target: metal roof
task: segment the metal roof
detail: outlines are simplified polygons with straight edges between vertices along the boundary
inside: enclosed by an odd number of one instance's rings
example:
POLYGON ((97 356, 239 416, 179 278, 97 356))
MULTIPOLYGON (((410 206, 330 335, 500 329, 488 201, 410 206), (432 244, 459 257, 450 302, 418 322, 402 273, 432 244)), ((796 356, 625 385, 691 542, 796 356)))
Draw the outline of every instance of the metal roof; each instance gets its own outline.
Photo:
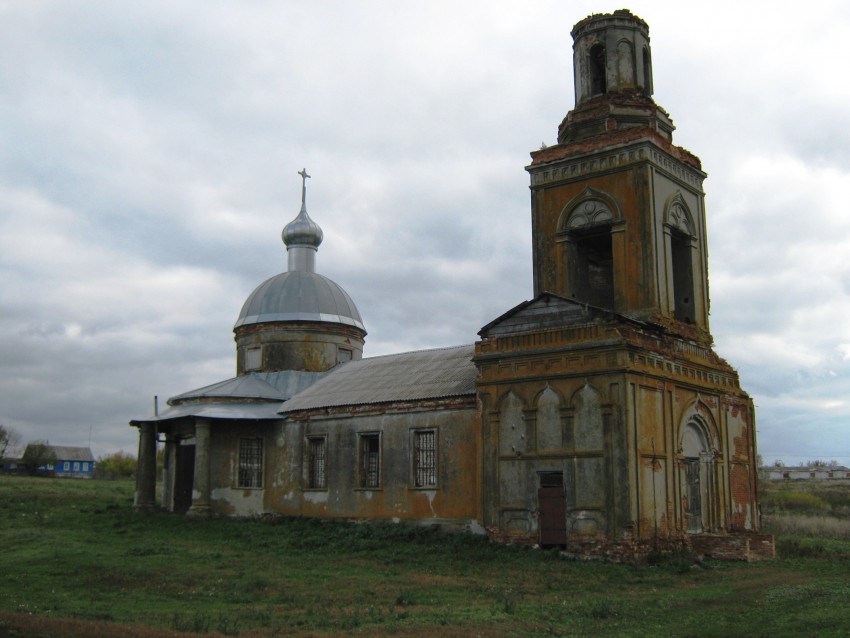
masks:
POLYGON ((353 326, 365 331, 359 312, 351 298, 338 284, 327 278, 314 272, 295 270, 276 275, 262 283, 249 296, 244 304, 234 328, 251 324, 284 321, 315 321, 353 326))
POLYGON ((57 461, 95 461, 94 457, 90 449, 86 447, 73 447, 48 445, 47 447, 56 457, 57 461))
POLYGON ((309 372, 288 370, 273 372, 253 372, 174 396, 168 399, 168 405, 174 405, 181 404, 191 400, 216 398, 221 399, 263 399, 271 401, 285 401, 305 389, 327 374, 327 372, 309 372))
POLYGON ((130 421, 131 425, 137 426, 143 423, 153 423, 167 421, 187 417, 196 417, 214 419, 247 420, 257 420, 278 419, 282 418, 276 413, 280 406, 280 402, 260 403, 238 403, 232 402, 228 403, 208 402, 198 403, 183 403, 169 408, 160 412, 159 416, 153 416, 143 419, 135 419, 130 421))
POLYGON ((460 396, 475 395, 477 371, 472 361, 474 345, 465 345, 456 347, 417 351, 369 358, 349 362, 335 368, 325 377, 283 404, 278 413, 285 414, 298 410, 460 396))

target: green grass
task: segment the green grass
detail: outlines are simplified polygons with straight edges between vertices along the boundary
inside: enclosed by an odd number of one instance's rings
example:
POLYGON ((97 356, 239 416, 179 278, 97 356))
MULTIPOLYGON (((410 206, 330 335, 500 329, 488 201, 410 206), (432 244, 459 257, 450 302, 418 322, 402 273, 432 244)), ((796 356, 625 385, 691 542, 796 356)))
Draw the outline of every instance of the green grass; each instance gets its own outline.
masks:
POLYGON ((779 537, 779 546, 788 548, 784 558, 755 564, 711 563, 697 568, 674 556, 653 566, 628 566, 563 560, 555 553, 494 545, 481 538, 407 526, 326 522, 309 519, 195 520, 163 513, 144 515, 132 512, 130 483, 0 476, 0 635, 65 637, 97 633, 102 636, 163 636, 190 632, 209 635, 276 636, 469 636, 614 636, 845 635, 850 605, 850 542, 797 536, 779 537))

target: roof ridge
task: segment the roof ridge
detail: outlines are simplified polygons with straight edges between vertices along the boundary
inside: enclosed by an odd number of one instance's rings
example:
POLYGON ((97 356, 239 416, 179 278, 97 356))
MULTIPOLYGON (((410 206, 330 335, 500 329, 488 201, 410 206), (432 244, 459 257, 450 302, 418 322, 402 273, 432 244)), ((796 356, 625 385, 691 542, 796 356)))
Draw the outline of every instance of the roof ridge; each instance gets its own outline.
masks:
POLYGON ((474 348, 475 343, 470 343, 468 344, 461 344, 452 346, 448 346, 431 348, 423 348, 419 349, 372 356, 362 358, 360 361, 367 361, 397 356, 436 351, 444 351, 465 348, 474 348))

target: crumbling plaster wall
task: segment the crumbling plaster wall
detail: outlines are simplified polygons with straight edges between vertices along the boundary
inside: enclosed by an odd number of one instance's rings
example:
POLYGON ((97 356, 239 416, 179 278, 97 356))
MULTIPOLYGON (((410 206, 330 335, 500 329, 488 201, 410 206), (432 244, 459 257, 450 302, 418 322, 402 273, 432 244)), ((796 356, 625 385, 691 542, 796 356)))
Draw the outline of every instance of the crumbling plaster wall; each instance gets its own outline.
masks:
POLYGON ((415 519, 470 527, 478 518, 478 471, 479 463, 477 410, 472 398, 462 398, 438 405, 411 405, 381 408, 374 406, 359 414, 356 408, 319 414, 301 415, 288 419, 275 429, 273 457, 270 464, 267 509, 275 513, 310 516, 379 519, 415 519), (424 488, 415 487, 413 477, 413 437, 416 430, 435 430, 437 443, 437 486, 424 488), (358 437, 363 434, 378 434, 380 438, 380 486, 373 488, 360 487, 358 437), (308 488, 308 437, 326 436, 326 489, 308 488))
POLYGON ((538 491, 541 473, 562 473, 565 490, 568 535, 603 537, 626 526, 629 509, 627 484, 624 417, 620 375, 601 374, 591 369, 599 363, 598 353, 585 360, 581 354, 568 357, 574 367, 578 360, 590 365, 582 369, 573 367, 569 375, 557 370, 564 357, 547 356, 548 361, 516 361, 511 365, 502 364, 484 372, 479 386, 482 405, 482 433, 484 466, 482 485, 485 525, 515 538, 535 538, 538 530, 538 491), (552 396, 558 398, 557 419, 553 418, 552 396), (534 368, 548 373, 528 374, 534 368), (515 373, 526 370, 525 378, 515 373))

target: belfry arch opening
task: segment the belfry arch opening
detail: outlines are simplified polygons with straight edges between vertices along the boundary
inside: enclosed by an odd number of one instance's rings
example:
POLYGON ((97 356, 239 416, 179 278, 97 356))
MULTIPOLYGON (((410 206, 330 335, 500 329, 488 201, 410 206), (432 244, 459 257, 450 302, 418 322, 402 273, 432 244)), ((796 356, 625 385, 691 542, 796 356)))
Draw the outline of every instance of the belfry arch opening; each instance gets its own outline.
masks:
POLYGON ((606 225, 600 228, 575 231, 571 232, 573 272, 572 283, 572 297, 588 304, 604 308, 612 309, 614 305, 614 274, 612 240, 609 226, 606 225))
POLYGON ((606 54, 605 47, 600 44, 595 44, 590 48, 589 55, 590 79, 591 93, 594 95, 602 94, 607 91, 606 70, 606 54))
POLYGON ((643 74, 642 85, 644 89, 644 95, 651 96, 653 92, 652 87, 652 72, 650 52, 647 47, 643 47, 642 52, 642 66, 643 74))
POLYGON ((670 237, 671 255, 673 282, 674 316, 677 320, 688 323, 694 323, 695 319, 694 302, 694 281, 693 272, 691 238, 678 230, 672 229, 670 237))

